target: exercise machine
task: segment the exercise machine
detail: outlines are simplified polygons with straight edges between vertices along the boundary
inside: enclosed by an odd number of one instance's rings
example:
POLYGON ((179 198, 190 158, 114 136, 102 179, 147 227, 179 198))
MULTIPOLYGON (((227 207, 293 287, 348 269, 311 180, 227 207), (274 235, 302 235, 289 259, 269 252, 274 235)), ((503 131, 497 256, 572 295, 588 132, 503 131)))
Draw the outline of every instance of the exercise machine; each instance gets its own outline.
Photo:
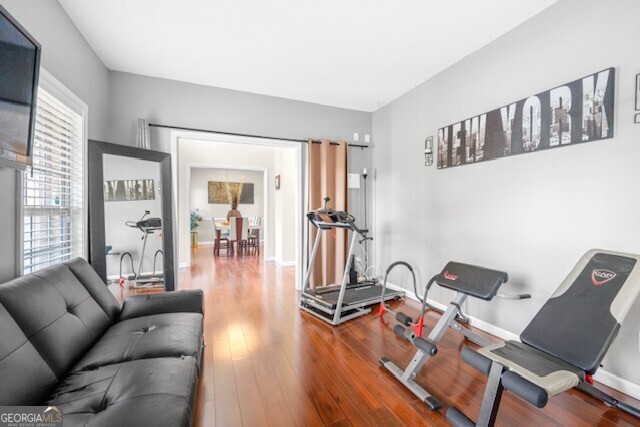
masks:
POLYGON ((133 255, 129 252, 123 252, 120 258, 119 274, 120 276, 119 283, 122 287, 125 281, 129 281, 133 282, 135 288, 143 288, 162 287, 164 282, 164 273, 156 273, 156 263, 159 255, 164 256, 162 249, 157 250, 154 255, 153 270, 151 274, 143 274, 143 262, 149 235, 162 230, 162 222, 160 218, 146 218, 151 212, 145 209, 145 213, 139 221, 126 221, 125 225, 132 228, 139 229, 142 233, 142 248, 137 270, 134 267, 133 255), (127 256, 130 262, 130 268, 133 274, 126 277, 122 276, 122 263, 127 256))
POLYGON ((601 250, 592 250, 586 253, 520 335, 520 341, 509 341, 485 346, 477 351, 465 348, 462 354, 463 360, 487 376, 488 380, 478 417, 475 423, 457 408, 449 408, 446 414, 447 420, 455 426, 493 426, 497 417, 502 395, 505 389, 536 407, 543 408, 548 403, 548 398, 574 388, 640 419, 640 410, 622 402, 594 387, 592 375, 596 372, 640 291, 640 256, 601 250))
MULTIPOLYGON (((410 326, 418 337, 422 337, 422 333, 424 326, 424 316, 428 309, 441 315, 445 312, 430 304, 418 291, 416 277, 413 269, 411 265, 404 261, 396 261, 389 265, 384 275, 382 290, 379 306, 378 316, 381 317, 387 312, 394 315, 397 321, 408 327, 410 326), (395 312, 386 303, 386 297, 388 278, 392 270, 400 266, 406 267, 411 274, 415 298, 422 304, 421 315, 415 323, 411 317, 401 312, 395 312)), ((468 324, 470 319, 461 311, 456 314, 456 321, 459 323, 468 324)), ((429 287, 434 283, 432 278, 426 286, 429 287)))
MULTIPOLYGON (((299 303, 299 308, 335 326, 347 321, 371 312, 370 306, 375 305, 380 301, 381 288, 377 278, 370 278, 365 275, 364 279, 355 282, 349 278, 354 277, 353 270, 355 243, 362 243, 372 239, 368 234, 368 230, 358 228, 352 215, 344 211, 335 211, 325 206, 331 200, 326 196, 324 208, 307 212, 307 217, 310 223, 317 229, 317 233, 309 260, 308 268, 305 275, 299 303), (341 284, 334 284, 312 288, 310 287, 311 277, 317 252, 324 234, 334 231, 336 229, 343 229, 351 232, 351 239, 341 284)), ((398 300, 404 296, 404 291, 388 291, 385 296, 386 300, 398 300)))
MULTIPOLYGON (((421 299, 422 305, 420 316, 416 322, 409 316, 401 312, 394 313, 397 321, 402 323, 394 327, 394 333, 412 344, 417 350, 412 359, 404 370, 386 357, 380 358, 380 364, 390 372, 431 410, 437 410, 441 408, 441 402, 424 388, 416 382, 416 377, 427 361, 437 354, 437 345, 450 327, 471 341, 483 347, 492 343, 460 323, 468 323, 468 319, 462 312, 461 307, 468 297, 489 301, 498 296, 510 299, 521 299, 530 298, 529 294, 515 295, 506 295, 497 293, 501 286, 508 281, 508 274, 504 272, 456 262, 449 262, 439 274, 434 276, 428 283, 421 299), (424 318, 426 311, 430 306, 427 301, 429 291, 434 284, 457 292, 427 337, 423 339, 424 318)), ((387 311, 393 313, 381 300, 379 315, 381 316, 387 311)), ((403 262, 398 262, 391 265, 404 265, 414 272, 409 265, 403 262)), ((386 275, 383 285, 383 297, 386 290, 386 275)), ((414 274, 414 289, 417 293, 414 274)))

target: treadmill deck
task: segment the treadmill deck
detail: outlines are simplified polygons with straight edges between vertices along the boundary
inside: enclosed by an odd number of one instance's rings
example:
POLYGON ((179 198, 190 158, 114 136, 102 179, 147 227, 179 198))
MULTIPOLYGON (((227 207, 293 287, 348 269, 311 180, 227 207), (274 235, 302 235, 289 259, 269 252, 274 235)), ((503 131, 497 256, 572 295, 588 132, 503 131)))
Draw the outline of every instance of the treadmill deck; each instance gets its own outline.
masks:
MULTIPOLYGON (((376 304, 380 301, 380 297, 382 293, 382 287, 374 282, 365 282, 350 286, 345 291, 343 302, 343 310, 348 309, 353 306, 362 307, 376 304)), ((331 310, 336 309, 341 287, 338 285, 332 285, 313 289, 309 289, 301 294, 303 299, 312 299, 317 303, 331 310)), ((387 289, 385 296, 385 300, 397 299, 404 296, 404 292, 387 289)))

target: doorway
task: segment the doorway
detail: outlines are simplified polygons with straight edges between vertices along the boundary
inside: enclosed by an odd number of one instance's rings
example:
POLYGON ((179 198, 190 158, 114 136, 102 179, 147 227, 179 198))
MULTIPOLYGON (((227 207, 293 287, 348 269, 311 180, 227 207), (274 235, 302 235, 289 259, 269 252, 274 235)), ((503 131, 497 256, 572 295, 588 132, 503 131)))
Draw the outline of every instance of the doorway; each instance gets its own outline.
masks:
MULTIPOLYGON (((191 268, 190 212, 195 202, 190 198, 193 192, 194 176, 204 170, 221 172, 226 170, 229 177, 242 175, 242 171, 262 173, 264 244, 263 262, 272 262, 283 267, 295 267, 295 288, 299 289, 302 281, 304 197, 303 158, 302 144, 296 142, 191 131, 176 130, 171 132, 172 170, 174 186, 176 228, 178 237, 175 242, 178 268, 191 268)), ((206 206, 208 214, 215 206, 206 206)), ((204 177, 199 176, 200 187, 204 177)), ((207 192, 203 187, 198 192, 207 192)))

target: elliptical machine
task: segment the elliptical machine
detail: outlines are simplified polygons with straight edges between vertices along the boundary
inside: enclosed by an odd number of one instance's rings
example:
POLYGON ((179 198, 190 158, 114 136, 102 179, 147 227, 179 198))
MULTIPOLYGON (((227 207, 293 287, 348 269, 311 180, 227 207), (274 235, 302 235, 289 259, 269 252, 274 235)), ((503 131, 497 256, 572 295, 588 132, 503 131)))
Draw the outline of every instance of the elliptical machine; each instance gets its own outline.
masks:
POLYGON ((143 243, 137 270, 133 266, 134 262, 131 252, 123 252, 120 258, 119 275, 119 284, 122 288, 125 281, 132 281, 134 288, 155 288, 164 286, 164 273, 156 273, 156 267, 158 255, 164 256, 163 250, 159 249, 154 253, 153 270, 151 274, 142 274, 143 263, 148 237, 149 235, 162 230, 162 222, 161 218, 154 217, 145 219, 150 214, 150 210, 145 210, 145 213, 139 221, 129 221, 125 222, 126 226, 140 230, 143 234, 141 238, 143 243), (122 276, 122 265, 125 257, 128 257, 130 261, 130 267, 133 274, 126 277, 122 276))

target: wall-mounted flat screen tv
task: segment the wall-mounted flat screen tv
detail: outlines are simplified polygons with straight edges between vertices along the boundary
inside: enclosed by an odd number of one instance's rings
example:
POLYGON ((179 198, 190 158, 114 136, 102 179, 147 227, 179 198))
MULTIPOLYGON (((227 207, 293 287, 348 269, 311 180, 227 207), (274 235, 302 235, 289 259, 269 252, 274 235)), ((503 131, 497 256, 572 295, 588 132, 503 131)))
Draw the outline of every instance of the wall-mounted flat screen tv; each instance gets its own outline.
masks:
POLYGON ((34 135, 37 93, 41 46, 4 8, 0 5, 0 166, 9 166, 18 167, 30 164, 31 146, 34 135))

